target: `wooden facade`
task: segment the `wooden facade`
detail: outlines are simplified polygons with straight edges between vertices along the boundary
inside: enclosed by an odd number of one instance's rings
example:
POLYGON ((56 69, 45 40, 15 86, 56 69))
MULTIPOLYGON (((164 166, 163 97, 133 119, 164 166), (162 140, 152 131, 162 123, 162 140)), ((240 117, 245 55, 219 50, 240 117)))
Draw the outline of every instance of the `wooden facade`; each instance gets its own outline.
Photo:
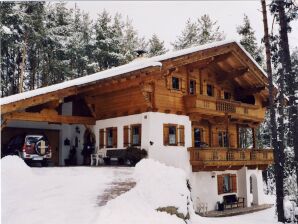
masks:
MULTIPOLYGON (((215 168, 226 167, 235 169, 244 165, 254 167, 264 168, 273 161, 272 152, 268 151, 265 158, 263 152, 256 150, 255 129, 263 121, 268 101, 268 81, 266 76, 245 52, 234 42, 212 47, 183 55, 158 60, 162 63, 162 67, 151 67, 96 81, 86 85, 70 87, 7 104, 1 106, 3 125, 11 120, 44 121, 59 123, 73 124, 77 123, 91 125, 97 120, 142 113, 148 111, 185 115, 189 116, 192 123, 192 129, 196 128, 200 129, 200 142, 208 143, 208 148, 200 150, 195 149, 194 135, 192 148, 189 149, 191 162, 194 171, 205 170, 211 170, 215 168), (239 128, 245 128, 252 132, 253 144, 253 149, 243 151, 239 138, 239 128), (61 103, 70 101, 77 106, 72 116, 62 115, 58 108, 61 103), (227 156, 233 155, 232 159, 227 156)), ((124 143, 127 143, 128 134, 126 134, 124 143)), ((104 129, 100 135, 102 139, 104 129)), ((180 135, 184 135, 184 130, 180 135)))

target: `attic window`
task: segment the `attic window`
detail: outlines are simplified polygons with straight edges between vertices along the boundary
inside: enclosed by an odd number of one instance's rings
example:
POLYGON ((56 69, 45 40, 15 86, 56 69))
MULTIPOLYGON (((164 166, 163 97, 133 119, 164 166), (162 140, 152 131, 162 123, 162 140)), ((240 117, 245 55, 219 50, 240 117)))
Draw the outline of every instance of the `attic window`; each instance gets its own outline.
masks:
POLYGON ((172 77, 172 88, 176 90, 179 90, 180 89, 179 78, 175 77, 172 77))

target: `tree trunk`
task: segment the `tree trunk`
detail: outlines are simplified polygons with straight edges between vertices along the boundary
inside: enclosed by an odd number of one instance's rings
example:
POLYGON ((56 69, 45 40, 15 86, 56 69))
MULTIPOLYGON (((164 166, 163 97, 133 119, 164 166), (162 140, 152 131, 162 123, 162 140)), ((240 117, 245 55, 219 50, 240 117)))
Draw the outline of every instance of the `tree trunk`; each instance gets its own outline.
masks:
POLYGON ((270 44, 268 26, 266 4, 265 0, 261 0, 263 17, 264 29, 264 39, 266 51, 266 62, 267 70, 269 85, 269 100, 270 122, 272 138, 272 143, 274 150, 274 166, 275 174, 274 172, 276 183, 276 204, 278 216, 278 222, 284 222, 284 218, 283 197, 284 199, 283 186, 284 175, 283 168, 283 151, 281 151, 277 140, 277 130, 276 117, 274 105, 274 88, 272 76, 271 57, 270 48, 270 44))
MULTIPOLYGON (((289 99, 289 137, 290 141, 289 142, 289 146, 293 146, 296 160, 296 165, 295 163, 296 171, 297 175, 298 167, 297 161, 298 153, 298 137, 295 129, 297 129, 297 125, 295 125, 297 122, 297 107, 295 101, 295 92, 296 88, 295 81, 295 74, 293 74, 291 62, 289 46, 287 28, 288 26, 287 17, 285 13, 285 1, 277 1, 278 6, 278 10, 280 30, 279 32, 280 36, 280 40, 279 44, 280 50, 280 58, 284 76, 285 74, 285 81, 287 84, 287 91, 289 99)), ((297 176, 296 180, 298 188, 298 175, 297 176)))

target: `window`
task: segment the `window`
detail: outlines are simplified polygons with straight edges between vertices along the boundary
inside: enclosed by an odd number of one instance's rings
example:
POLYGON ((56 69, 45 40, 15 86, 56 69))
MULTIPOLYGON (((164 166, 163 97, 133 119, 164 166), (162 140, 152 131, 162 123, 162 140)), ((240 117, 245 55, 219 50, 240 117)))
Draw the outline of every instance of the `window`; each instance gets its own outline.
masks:
POLYGON ((183 146, 185 145, 185 130, 184 125, 170 124, 164 124, 163 127, 163 136, 164 144, 165 146, 169 145, 178 146, 176 145, 183 146))
POLYGON ((175 145, 177 144, 176 139, 176 134, 177 136, 176 130, 176 126, 169 126, 169 145, 175 145))
POLYGON ((210 96, 214 96, 214 86, 213 85, 207 84, 207 95, 210 96))
POLYGON ((117 127, 112 127, 114 128, 106 128, 106 147, 109 148, 117 148, 117 127))
POLYGON ((223 178, 223 192, 226 193, 232 192, 231 191, 230 175, 224 175, 223 178))
POLYGON ((226 131, 219 131, 218 134, 218 143, 220 147, 228 147, 229 143, 228 142, 228 135, 226 131))
POLYGON ((237 185, 236 174, 222 174, 224 175, 219 175, 217 176, 218 186, 218 194, 230 193, 232 192, 237 193, 237 185))
POLYGON ((224 99, 229 100, 231 99, 231 93, 229 92, 224 91, 224 99))
POLYGON ((176 90, 179 90, 180 88, 179 78, 175 77, 172 77, 172 88, 176 90))
POLYGON ((252 141, 253 141, 252 137, 252 133, 251 129, 243 127, 239 127, 239 147, 242 148, 247 148, 252 145, 252 141))
POLYGON ((140 146, 141 144, 141 125, 132 125, 131 128, 131 142, 133 146, 140 146))
POLYGON ((113 129, 111 128, 107 128, 106 132, 107 136, 107 146, 108 148, 112 148, 113 146, 113 129))
POLYGON ((201 147, 201 143, 202 129, 198 128, 194 128, 194 133, 193 131, 194 137, 193 135, 194 139, 194 147, 201 147))
POLYGON ((189 94, 194 95, 196 94, 196 84, 195 80, 190 80, 189 85, 189 94))

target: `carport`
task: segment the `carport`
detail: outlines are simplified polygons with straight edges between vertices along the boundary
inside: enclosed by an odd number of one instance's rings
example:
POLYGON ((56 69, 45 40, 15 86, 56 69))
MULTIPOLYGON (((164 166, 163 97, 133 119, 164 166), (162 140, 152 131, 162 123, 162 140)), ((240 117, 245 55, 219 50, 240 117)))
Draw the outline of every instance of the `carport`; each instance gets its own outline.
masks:
MULTIPOLYGON (((65 166, 65 159, 68 159, 71 148, 76 148, 76 165, 83 165, 83 157, 81 153, 84 146, 84 133, 87 127, 91 128, 95 121, 92 117, 85 116, 73 116, 74 113, 78 113, 78 110, 72 109, 75 104, 75 100, 66 102, 57 103, 57 107, 49 108, 47 103, 35 106, 27 106, 20 111, 11 111, 2 115, 1 140, 1 148, 4 149, 12 137, 23 134, 42 134, 46 136, 52 149, 52 153, 51 164, 55 166, 65 166)), ((82 102, 80 102, 81 106, 79 108, 83 109, 85 114, 89 112, 89 109, 82 106, 82 102)))

